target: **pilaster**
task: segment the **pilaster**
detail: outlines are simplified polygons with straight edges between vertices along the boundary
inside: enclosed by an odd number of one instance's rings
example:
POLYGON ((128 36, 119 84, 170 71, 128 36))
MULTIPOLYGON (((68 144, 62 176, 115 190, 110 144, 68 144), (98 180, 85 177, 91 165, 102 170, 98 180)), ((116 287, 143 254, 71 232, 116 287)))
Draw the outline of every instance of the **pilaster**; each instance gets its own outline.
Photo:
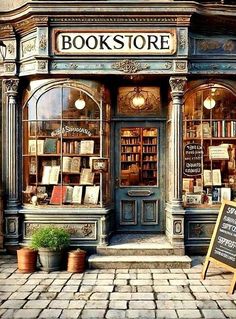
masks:
POLYGON ((4 159, 5 179, 4 183, 7 196, 6 201, 6 208, 4 212, 5 222, 5 245, 16 245, 19 243, 20 231, 20 226, 18 210, 20 205, 19 194, 19 161, 18 150, 19 146, 18 127, 17 91, 18 91, 19 80, 15 78, 11 79, 4 80, 5 88, 6 103, 5 124, 5 138, 6 138, 4 159))
POLYGON ((187 78, 178 76, 175 77, 171 77, 169 81, 171 88, 172 103, 171 118, 171 135, 169 151, 169 157, 171 161, 171 167, 169 179, 170 185, 170 194, 169 201, 166 207, 166 233, 173 245, 177 254, 184 254, 184 212, 182 198, 182 182, 183 148, 183 133, 182 112, 184 88, 187 78))

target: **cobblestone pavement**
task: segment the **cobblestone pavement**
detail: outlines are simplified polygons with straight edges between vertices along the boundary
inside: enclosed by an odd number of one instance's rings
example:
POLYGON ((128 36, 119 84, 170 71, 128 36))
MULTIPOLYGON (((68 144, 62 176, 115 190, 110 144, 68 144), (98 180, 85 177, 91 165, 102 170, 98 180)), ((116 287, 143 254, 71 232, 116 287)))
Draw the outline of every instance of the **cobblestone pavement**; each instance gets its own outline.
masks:
POLYGON ((0 318, 32 318, 62 318, 66 319, 75 318, 88 319, 97 318, 117 319, 128 318, 168 318, 208 318, 212 319, 223 318, 236 319, 236 292, 233 296, 226 294, 233 275, 222 269, 211 266, 204 281, 200 279, 200 273, 202 269, 201 258, 193 258, 193 267, 189 269, 121 269, 89 270, 81 274, 77 273, 73 274, 65 271, 47 273, 40 271, 30 274, 22 274, 18 272, 15 256, 0 255, 0 318))

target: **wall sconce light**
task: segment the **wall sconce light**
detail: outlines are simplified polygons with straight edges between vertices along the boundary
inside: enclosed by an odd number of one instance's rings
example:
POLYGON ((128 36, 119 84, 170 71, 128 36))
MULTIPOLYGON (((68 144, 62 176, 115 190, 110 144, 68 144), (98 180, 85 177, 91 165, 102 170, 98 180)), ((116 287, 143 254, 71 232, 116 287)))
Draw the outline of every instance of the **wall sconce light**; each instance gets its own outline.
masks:
POLYGON ((3 60, 5 60, 6 56, 7 48, 3 41, 1 39, 0 41, 0 53, 3 60))
POLYGON ((210 109, 214 108, 214 107, 216 103, 216 101, 212 98, 213 97, 209 95, 203 102, 203 104, 205 108, 210 110, 210 109))
POLYGON ((79 97, 75 102, 75 107, 79 110, 81 110, 85 108, 86 104, 86 103, 82 95, 82 93, 83 92, 79 91, 79 97))
POLYGON ((137 88, 134 88, 134 94, 132 98, 131 99, 131 107, 133 107, 135 109, 142 109, 144 106, 146 101, 144 95, 143 96, 142 91, 139 87, 135 87, 137 88))

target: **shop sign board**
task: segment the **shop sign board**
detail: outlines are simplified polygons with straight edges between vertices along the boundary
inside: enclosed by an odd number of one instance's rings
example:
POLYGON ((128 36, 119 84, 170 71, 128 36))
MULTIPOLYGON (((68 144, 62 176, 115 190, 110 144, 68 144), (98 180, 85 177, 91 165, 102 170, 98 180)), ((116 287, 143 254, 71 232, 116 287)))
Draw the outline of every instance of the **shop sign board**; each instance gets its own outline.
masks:
POLYGON ((176 51, 176 33, 174 29, 151 31, 139 31, 135 30, 123 31, 116 31, 104 32, 100 31, 88 32, 72 30, 74 31, 66 31, 62 30, 54 30, 54 54, 65 54, 98 55, 107 54, 113 55, 130 54, 134 55, 138 54, 147 55, 173 55, 176 51))
POLYGON ((223 201, 222 205, 220 209, 216 224, 213 233, 208 251, 204 265, 202 273, 202 277, 204 280, 210 261, 234 273, 232 281, 229 289, 229 293, 233 293, 235 287, 236 281, 236 203, 231 201, 223 201))
POLYGON ((188 143, 190 144, 186 144, 184 150, 184 166, 183 171, 184 175, 189 176, 196 176, 201 174, 202 172, 202 156, 203 152, 202 145, 198 143, 188 143))

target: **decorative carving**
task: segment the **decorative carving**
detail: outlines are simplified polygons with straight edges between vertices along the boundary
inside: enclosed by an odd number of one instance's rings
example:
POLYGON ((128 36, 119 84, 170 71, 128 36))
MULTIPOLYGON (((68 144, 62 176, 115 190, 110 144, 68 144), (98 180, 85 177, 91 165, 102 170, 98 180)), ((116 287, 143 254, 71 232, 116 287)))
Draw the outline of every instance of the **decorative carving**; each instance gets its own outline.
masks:
POLYGON ((199 49, 202 51, 215 50, 220 48, 221 46, 221 45, 220 41, 213 40, 209 40, 209 39, 207 40, 201 40, 197 43, 199 43, 199 49))
POLYGON ((38 61, 38 69, 41 70, 46 70, 47 66, 47 61, 38 61))
POLYGON ((7 46, 7 51, 8 51, 10 55, 14 55, 15 51, 15 47, 13 43, 9 43, 7 46))
POLYGON ((191 69, 196 70, 202 71, 203 70, 212 70, 216 71, 217 70, 221 70, 223 72, 225 70, 235 70, 236 68, 235 64, 226 64, 206 63, 191 63, 191 69))
POLYGON ((231 40, 227 40, 223 45, 222 47, 225 52, 230 52, 230 53, 234 51, 235 49, 235 42, 234 42, 231 40))
POLYGON ((82 232, 84 235, 86 237, 92 233, 93 231, 93 229, 92 224, 84 224, 86 225, 82 226, 81 231, 82 229, 82 232))
POLYGON ((164 65, 166 69, 171 69, 172 67, 172 62, 168 61, 167 62, 166 61, 164 65))
POLYGON ((91 23, 103 23, 101 24, 108 23, 119 23, 117 24, 124 23, 152 23, 157 24, 155 23, 162 24, 176 24, 178 18, 174 17, 72 17, 74 18, 69 17, 67 18, 52 18, 51 17, 50 22, 71 23, 77 22, 80 23, 86 23, 84 24, 91 23))
POLYGON ((13 63, 5 63, 4 65, 5 71, 11 73, 15 71, 15 64, 13 63))
POLYGON ((14 24, 14 28, 15 27, 17 31, 22 31, 26 29, 31 29, 36 26, 43 26, 47 25, 48 21, 48 17, 46 16, 37 16, 35 17, 31 17, 22 21, 20 21, 14 24))
POLYGON ((183 231, 183 229, 182 220, 174 220, 173 225, 173 234, 176 235, 182 235, 183 231))
POLYGON ((179 48, 183 50, 186 48, 187 40, 187 35, 185 31, 186 30, 180 30, 179 37, 179 48))
POLYGON ((9 94, 17 94, 18 87, 19 81, 18 79, 10 79, 8 80, 4 80, 6 88, 6 93, 9 94))
POLYGON ((212 223, 198 223, 193 222, 189 223, 189 238, 203 238, 207 239, 211 238, 214 228, 215 225, 212 223))
POLYGON ((5 226, 6 237, 8 237, 17 236, 18 228, 18 217, 6 217, 5 220, 6 221, 5 226))
POLYGON ((46 50, 47 44, 47 38, 45 34, 41 34, 39 41, 39 48, 42 50, 46 50))
POLYGON ((182 24, 189 25, 190 23, 190 16, 188 17, 181 16, 177 18, 177 20, 178 24, 182 24))
POLYGON ((117 70, 120 71, 127 73, 135 73, 149 68, 150 66, 147 64, 142 64, 136 61, 128 60, 123 60, 112 64, 112 68, 117 70))
POLYGON ((58 68, 58 63, 54 62, 52 64, 52 69, 55 70, 58 68))
POLYGON ((184 61, 178 61, 175 63, 176 69, 176 71, 185 71, 187 68, 187 63, 184 61))
POLYGON ((78 65, 74 63, 70 63, 70 69, 74 69, 74 70, 78 69, 78 65))
MULTIPOLYGON (((80 223, 76 224, 66 224, 68 225, 62 224, 58 224, 55 226, 60 227, 61 227, 68 231, 71 237, 71 238, 75 238, 78 239, 87 237, 90 239, 96 239, 96 232, 95 223, 80 223)), ((31 237, 35 230, 43 226, 47 226, 44 224, 39 224, 41 223, 36 224, 27 222, 25 225, 25 235, 23 235, 27 238, 31 237)))
POLYGON ((187 79, 184 77, 171 77, 169 81, 171 87, 172 93, 175 92, 183 92, 185 84, 187 79))
POLYGON ((22 57, 28 56, 34 53, 35 53, 36 49, 36 38, 32 38, 34 39, 31 39, 22 43, 22 57))

